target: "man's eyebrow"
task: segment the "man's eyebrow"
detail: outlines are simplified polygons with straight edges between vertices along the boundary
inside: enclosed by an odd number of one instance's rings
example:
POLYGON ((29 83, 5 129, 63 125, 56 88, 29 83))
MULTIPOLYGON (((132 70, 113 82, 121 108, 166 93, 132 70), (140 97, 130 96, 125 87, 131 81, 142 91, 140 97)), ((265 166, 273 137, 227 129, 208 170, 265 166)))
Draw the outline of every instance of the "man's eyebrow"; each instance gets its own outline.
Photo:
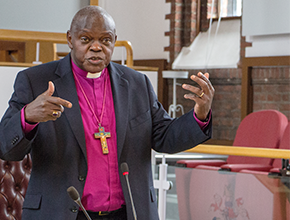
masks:
MULTIPOLYGON (((109 36, 113 37, 117 34, 112 30, 106 30, 108 31, 99 32, 99 34, 103 36, 106 35, 111 35, 109 36)), ((81 29, 78 31, 74 31, 77 33, 79 34, 77 35, 84 34, 92 34, 92 30, 84 28, 85 29, 81 29)))

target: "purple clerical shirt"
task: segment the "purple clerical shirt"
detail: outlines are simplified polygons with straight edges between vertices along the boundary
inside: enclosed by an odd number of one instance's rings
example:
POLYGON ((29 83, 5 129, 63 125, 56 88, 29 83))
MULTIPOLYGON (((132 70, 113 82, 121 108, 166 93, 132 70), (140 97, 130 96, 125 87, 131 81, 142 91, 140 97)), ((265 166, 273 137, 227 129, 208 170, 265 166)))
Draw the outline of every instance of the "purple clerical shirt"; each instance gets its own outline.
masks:
POLYGON ((122 204, 125 204, 118 171, 117 146, 117 140, 115 114, 110 78, 107 68, 104 69, 100 77, 92 79, 87 77, 87 72, 79 68, 72 61, 72 69, 74 73, 74 77, 77 77, 98 119, 95 118, 78 83, 76 83, 76 87, 84 126, 86 144, 88 165, 88 171, 83 194, 81 200, 86 210, 97 211, 112 211, 120 208, 122 204), (103 128, 104 126, 105 132, 110 132, 110 136, 107 140, 109 154, 103 154, 100 139, 94 139, 94 133, 98 133, 98 131, 100 121, 103 128), (104 97, 105 87, 106 89, 106 96, 104 97), (103 116, 101 120, 102 108, 103 110, 103 116), (103 99, 105 99, 104 106, 103 105, 103 99))

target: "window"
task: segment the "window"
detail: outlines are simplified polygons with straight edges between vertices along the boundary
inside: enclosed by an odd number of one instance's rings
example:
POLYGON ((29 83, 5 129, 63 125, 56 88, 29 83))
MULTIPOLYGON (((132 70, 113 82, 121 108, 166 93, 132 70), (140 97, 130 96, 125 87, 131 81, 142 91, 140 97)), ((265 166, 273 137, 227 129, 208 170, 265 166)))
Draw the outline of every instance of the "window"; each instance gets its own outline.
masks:
POLYGON ((213 14, 212 18, 218 18, 221 13, 221 15, 222 18, 227 17, 237 17, 241 16, 242 12, 242 0, 208 0, 207 5, 207 18, 209 19, 211 18, 211 14, 213 14), (214 3, 214 7, 212 9, 212 7, 214 3))

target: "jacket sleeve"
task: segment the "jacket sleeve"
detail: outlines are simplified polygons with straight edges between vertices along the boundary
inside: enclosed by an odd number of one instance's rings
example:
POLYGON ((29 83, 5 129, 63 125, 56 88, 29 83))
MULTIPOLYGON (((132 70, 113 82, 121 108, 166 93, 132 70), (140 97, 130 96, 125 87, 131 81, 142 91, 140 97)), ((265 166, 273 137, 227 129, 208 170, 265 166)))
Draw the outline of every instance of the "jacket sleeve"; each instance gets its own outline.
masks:
MULTIPOLYGON (((153 149, 158 152, 169 153, 176 153, 192 148, 201 143, 211 138, 212 128, 212 120, 211 118, 208 125, 203 131, 200 127, 194 117, 193 109, 187 113, 178 118, 170 118, 170 117, 159 102, 158 103, 157 98, 154 92, 150 92, 151 96, 151 105, 153 133, 153 149)), ((149 87, 149 91, 153 91, 152 86, 148 83, 149 87)))
POLYGON ((18 73, 14 85, 14 91, 10 100, 9 101, 9 106, 4 115, 1 121, 0 126, 0 137, 1 135, 0 144, 0 157, 5 160, 22 160, 26 154, 30 152, 31 144, 36 134, 37 128, 33 129, 26 138, 24 134, 21 123, 21 110, 25 105, 29 103, 34 99, 33 97, 28 78, 24 71, 18 73))

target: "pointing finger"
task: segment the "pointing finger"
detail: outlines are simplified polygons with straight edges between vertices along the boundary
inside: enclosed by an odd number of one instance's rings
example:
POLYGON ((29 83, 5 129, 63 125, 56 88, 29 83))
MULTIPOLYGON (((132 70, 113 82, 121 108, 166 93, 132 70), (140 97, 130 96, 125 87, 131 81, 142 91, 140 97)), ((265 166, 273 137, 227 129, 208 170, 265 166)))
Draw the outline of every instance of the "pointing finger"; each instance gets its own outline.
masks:
POLYGON ((50 96, 48 100, 49 102, 54 104, 58 106, 59 107, 58 109, 62 112, 64 111, 64 107, 69 108, 73 107, 72 106, 72 103, 64 99, 58 97, 54 97, 52 96, 55 90, 55 87, 53 82, 51 81, 50 80, 48 84, 48 88, 43 94, 43 95, 48 96, 50 96))
POLYGON ((47 101, 55 105, 57 107, 54 109, 62 112, 64 111, 64 107, 69 108, 73 107, 72 106, 72 103, 66 100, 59 97, 48 97, 50 98, 46 100, 49 100, 47 101))

